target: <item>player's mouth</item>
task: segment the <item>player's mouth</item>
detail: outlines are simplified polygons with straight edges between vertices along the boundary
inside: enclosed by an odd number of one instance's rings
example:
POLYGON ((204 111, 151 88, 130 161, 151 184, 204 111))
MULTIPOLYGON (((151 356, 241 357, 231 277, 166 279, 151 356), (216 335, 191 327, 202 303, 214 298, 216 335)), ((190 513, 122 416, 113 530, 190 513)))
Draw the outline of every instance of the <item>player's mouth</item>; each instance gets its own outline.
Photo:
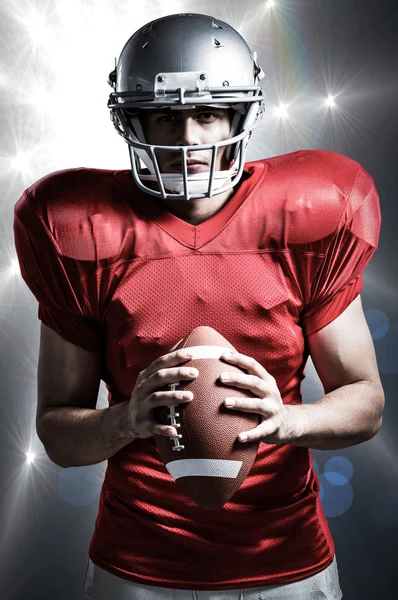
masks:
MULTIPOLYGON (((201 172, 207 171, 207 163, 195 160, 187 160, 187 170, 188 174, 193 174, 201 172)), ((170 169, 175 172, 182 173, 183 169, 181 161, 177 163, 173 163, 170 165, 170 169)))

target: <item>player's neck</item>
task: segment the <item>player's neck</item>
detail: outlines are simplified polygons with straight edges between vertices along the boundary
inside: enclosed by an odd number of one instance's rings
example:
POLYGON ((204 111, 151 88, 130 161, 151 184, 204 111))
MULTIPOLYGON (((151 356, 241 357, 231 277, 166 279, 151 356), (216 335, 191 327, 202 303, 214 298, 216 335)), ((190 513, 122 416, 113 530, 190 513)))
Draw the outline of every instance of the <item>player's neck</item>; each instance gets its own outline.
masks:
POLYGON ((162 200, 163 203, 170 212, 179 218, 191 224, 196 225, 202 223, 210 218, 218 212, 228 202, 235 192, 234 188, 221 194, 212 197, 186 201, 187 200, 169 200, 171 199, 162 200))

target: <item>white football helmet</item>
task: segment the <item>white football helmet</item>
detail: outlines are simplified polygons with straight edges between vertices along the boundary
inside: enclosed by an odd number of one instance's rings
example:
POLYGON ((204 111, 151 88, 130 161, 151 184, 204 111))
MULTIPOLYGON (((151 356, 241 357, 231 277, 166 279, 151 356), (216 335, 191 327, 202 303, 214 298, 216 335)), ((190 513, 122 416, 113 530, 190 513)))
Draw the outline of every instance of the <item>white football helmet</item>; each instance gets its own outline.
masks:
POLYGON ((257 83, 265 76, 255 56, 239 33, 229 25, 210 16, 190 13, 173 15, 154 20, 137 31, 125 44, 115 68, 109 76, 109 82, 114 90, 109 97, 108 105, 115 128, 128 144, 134 180, 143 191, 157 197, 187 200, 211 196, 225 192, 238 184, 243 172, 247 145, 253 130, 260 122, 264 112, 263 91, 257 83), (140 111, 167 108, 178 110, 193 108, 201 105, 234 109, 229 138, 212 144, 188 146, 162 146, 147 143, 140 120, 140 111), (211 170, 205 173, 187 174, 187 153, 212 149, 211 170), (180 152, 182 163, 182 173, 161 173, 156 155, 157 152, 180 152), (225 156, 231 167, 225 171, 215 171, 217 150, 227 145, 225 156), (146 185, 144 181, 157 182, 158 191, 146 185), (142 170, 141 163, 148 169, 142 170))

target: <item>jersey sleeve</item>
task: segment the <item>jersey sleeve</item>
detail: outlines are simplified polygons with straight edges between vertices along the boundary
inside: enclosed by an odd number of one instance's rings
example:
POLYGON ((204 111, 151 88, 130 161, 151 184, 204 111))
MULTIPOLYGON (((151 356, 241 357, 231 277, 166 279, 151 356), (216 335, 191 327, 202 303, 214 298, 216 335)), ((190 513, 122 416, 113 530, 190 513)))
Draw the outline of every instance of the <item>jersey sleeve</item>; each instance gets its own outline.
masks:
POLYGON ((62 337, 73 344, 94 352, 101 352, 101 328, 99 320, 90 314, 90 309, 84 296, 77 275, 78 271, 73 269, 73 264, 63 257, 45 222, 30 203, 28 193, 24 192, 14 209, 14 240, 22 278, 38 301, 38 318, 62 337))
POLYGON ((306 336, 322 328, 339 316, 360 293, 363 285, 362 276, 365 268, 369 262, 378 246, 381 220, 379 198, 372 177, 360 166, 337 228, 328 246, 323 260, 316 273, 309 273, 308 287, 311 291, 309 300, 301 314, 301 322, 306 336))

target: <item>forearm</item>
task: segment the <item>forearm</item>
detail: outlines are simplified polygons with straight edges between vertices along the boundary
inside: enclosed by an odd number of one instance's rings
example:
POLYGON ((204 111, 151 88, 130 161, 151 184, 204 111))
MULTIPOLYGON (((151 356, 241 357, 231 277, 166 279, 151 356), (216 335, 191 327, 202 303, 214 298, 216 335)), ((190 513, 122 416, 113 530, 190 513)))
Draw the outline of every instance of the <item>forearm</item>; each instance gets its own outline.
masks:
POLYGON ((362 381, 341 387, 327 394, 312 404, 290 405, 285 405, 288 410, 286 427, 289 432, 290 443, 297 446, 323 450, 331 450, 349 447, 371 439, 380 428, 384 403, 384 397, 383 390, 362 381))
POLYGON ((40 436, 50 459, 59 466, 66 467, 90 465, 99 463, 111 457, 122 448, 136 439, 127 431, 126 402, 124 402, 105 409, 89 409, 66 407, 59 407, 49 410, 42 416, 40 436))

